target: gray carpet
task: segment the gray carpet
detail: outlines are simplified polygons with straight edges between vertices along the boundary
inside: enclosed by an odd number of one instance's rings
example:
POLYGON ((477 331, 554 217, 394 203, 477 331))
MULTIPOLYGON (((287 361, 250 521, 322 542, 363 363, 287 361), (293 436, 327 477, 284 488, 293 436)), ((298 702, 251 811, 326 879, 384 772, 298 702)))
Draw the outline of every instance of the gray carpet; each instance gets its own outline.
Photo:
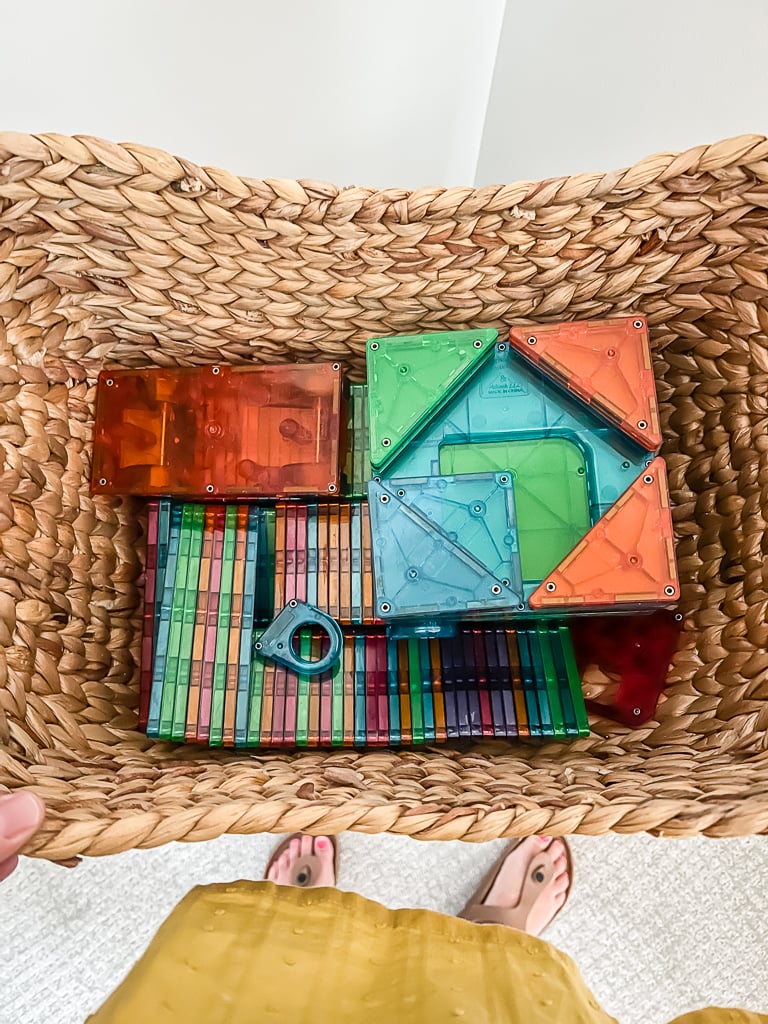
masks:
MULTIPOLYGON (((602 1006, 623 1024, 660 1024, 687 1010, 711 1004, 768 1011, 768 841, 761 837, 732 840, 659 840, 644 836, 574 839, 575 885, 569 905, 548 933, 549 940, 574 958, 602 1006)), ((202 844, 172 846, 85 862, 74 871, 28 860, 0 890, 0 1024, 81 1024, 121 979, 172 907, 192 886, 208 882, 260 877, 275 837, 228 837, 202 844)), ((423 907, 451 913, 457 911, 504 844, 421 843, 402 837, 347 834, 343 837, 340 885, 393 907, 423 907)))

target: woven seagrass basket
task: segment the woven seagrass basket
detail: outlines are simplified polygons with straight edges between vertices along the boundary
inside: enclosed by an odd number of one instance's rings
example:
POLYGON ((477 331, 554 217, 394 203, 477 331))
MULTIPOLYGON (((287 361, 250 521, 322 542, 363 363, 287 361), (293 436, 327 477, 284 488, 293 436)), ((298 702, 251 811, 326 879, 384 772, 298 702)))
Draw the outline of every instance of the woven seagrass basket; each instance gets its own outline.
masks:
POLYGON ((429 839, 486 839, 537 832, 602 834, 611 831, 721 836, 768 831, 768 627, 766 623, 766 519, 768 500, 768 140, 752 135, 644 160, 629 170, 478 189, 341 189, 316 181, 248 180, 137 145, 117 145, 93 138, 4 134, 0 147, 0 785, 34 789, 49 805, 48 819, 29 851, 55 860, 213 837, 225 832, 387 830, 429 839), (645 313, 651 330, 674 512, 686 633, 655 721, 633 731, 596 717, 591 737, 566 745, 486 745, 458 752, 246 754, 149 741, 136 730, 142 585, 141 502, 91 498, 88 483, 95 376, 102 366, 333 359, 360 377, 367 336, 626 314, 645 313))

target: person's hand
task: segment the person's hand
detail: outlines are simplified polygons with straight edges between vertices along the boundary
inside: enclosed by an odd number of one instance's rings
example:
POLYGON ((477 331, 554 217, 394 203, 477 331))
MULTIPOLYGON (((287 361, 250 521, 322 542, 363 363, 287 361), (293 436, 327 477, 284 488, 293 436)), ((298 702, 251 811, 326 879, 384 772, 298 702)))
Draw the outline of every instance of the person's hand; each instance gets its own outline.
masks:
POLYGON ((0 882, 9 876, 18 864, 18 852, 38 829, 42 824, 45 814, 45 806, 38 797, 28 792, 23 791, 10 794, 0 795, 0 882))

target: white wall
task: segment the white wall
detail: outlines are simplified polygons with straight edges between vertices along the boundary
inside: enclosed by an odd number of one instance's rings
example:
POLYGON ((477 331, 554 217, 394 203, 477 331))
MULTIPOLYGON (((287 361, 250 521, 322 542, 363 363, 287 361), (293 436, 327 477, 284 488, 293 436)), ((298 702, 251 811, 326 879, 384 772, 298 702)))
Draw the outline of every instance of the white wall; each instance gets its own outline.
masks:
POLYGON ((542 0, 538 4, 508 1, 477 171, 478 185, 624 167, 652 153, 678 150, 745 132, 768 134, 768 4, 763 0, 641 0, 542 0))
POLYGON ((768 133, 768 0, 642 0, 345 0, 128 0, 40 0, 1 6, 0 128, 92 134, 158 146, 201 163, 217 165, 248 176, 306 177, 380 186, 481 184, 621 167, 659 150, 674 150, 746 131, 768 133))
POLYGON ((195 161, 255 177, 306 177, 346 184, 401 186, 468 183, 473 179, 505 0, 259 0, 128 0, 39 0, 33 3, 3 3, 0 69, 0 123, 4 129, 88 134, 158 146, 195 161))

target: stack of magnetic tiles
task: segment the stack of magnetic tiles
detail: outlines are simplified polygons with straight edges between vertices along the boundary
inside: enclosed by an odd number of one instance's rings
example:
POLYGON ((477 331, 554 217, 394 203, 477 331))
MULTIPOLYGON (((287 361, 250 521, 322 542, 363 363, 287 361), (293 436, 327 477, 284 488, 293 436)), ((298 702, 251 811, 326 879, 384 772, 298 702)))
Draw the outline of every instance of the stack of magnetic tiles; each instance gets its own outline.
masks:
MULTIPOLYGON (((349 530, 339 529, 338 541, 312 546, 312 524, 329 537, 335 528, 327 521, 347 509, 349 522, 366 523, 365 505, 305 506, 206 505, 162 500, 149 502, 145 613, 142 652, 142 714, 148 736, 228 746, 379 746, 439 743, 463 737, 576 737, 589 731, 568 627, 558 620, 480 628, 460 627, 453 637, 393 639, 380 625, 361 628, 363 621, 373 621, 370 554, 352 554, 349 530), (330 610, 358 628, 345 628, 342 655, 334 668, 315 675, 302 675, 253 651, 253 646, 278 607, 294 596, 330 610), (281 529, 287 539, 278 556, 281 529)), ((300 657, 315 661, 326 651, 326 635, 304 627, 295 639, 300 657)))
MULTIPOLYGON (((345 383, 339 363, 105 371, 99 377, 94 435, 93 492, 149 497, 140 689, 140 724, 152 737, 236 747, 350 747, 434 744, 462 738, 576 738, 590 731, 566 614, 645 611, 669 605, 678 589, 663 461, 654 458, 660 439, 645 321, 628 319, 512 331, 507 343, 494 329, 369 340, 367 385, 345 383), (341 626, 340 655, 326 671, 300 671, 260 653, 276 618, 295 603, 323 612, 341 626), (584 374, 568 371, 573 355, 584 374)), ((326 655, 333 638, 315 625, 303 625, 286 638, 296 659, 309 666, 326 655)))

